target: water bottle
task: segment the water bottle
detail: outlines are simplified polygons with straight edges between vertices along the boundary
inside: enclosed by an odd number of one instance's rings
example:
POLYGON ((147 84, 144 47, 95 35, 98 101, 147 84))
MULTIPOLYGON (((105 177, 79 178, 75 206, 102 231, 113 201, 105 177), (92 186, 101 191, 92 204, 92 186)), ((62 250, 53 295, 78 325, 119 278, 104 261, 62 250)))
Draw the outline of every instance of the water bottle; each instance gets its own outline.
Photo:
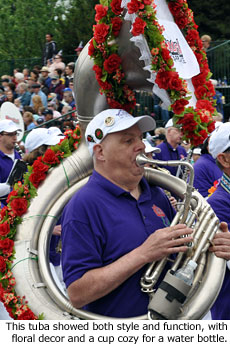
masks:
POLYGON ((186 284, 191 285, 192 285, 194 277, 194 272, 197 266, 197 264, 195 261, 191 260, 190 260, 186 266, 181 268, 175 272, 174 276, 175 276, 180 279, 184 281, 186 284))
POLYGON ((223 81, 223 85, 226 86, 227 86, 227 78, 228 77, 224 76, 223 81))

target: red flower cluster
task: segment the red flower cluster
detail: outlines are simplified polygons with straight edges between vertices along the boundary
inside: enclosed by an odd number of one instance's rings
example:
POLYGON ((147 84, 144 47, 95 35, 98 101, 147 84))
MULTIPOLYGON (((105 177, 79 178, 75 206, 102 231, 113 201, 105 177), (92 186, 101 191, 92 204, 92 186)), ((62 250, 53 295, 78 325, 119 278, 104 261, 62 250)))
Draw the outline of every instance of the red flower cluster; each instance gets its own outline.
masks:
POLYGON ((131 33, 135 36, 137 36, 141 34, 144 34, 144 30, 146 26, 146 22, 144 21, 139 17, 138 16, 135 20, 134 24, 133 22, 133 27, 131 33))
POLYGON ((193 51, 196 57, 200 67, 200 74, 192 78, 192 82, 195 90, 195 94, 197 101, 195 110, 190 108, 187 115, 185 109, 183 112, 181 107, 182 101, 177 101, 171 106, 174 113, 176 114, 174 118, 177 124, 182 126, 183 133, 186 138, 190 139, 191 143, 195 146, 202 143, 209 133, 213 131, 215 124, 211 115, 215 112, 213 97, 215 93, 214 87, 209 79, 211 75, 208 65, 206 54, 202 48, 202 43, 197 30, 198 26, 195 24, 192 11, 188 7, 186 0, 176 0, 172 1, 167 1, 170 10, 174 18, 180 29, 184 31, 187 42, 193 51))
POLYGON ((117 71, 121 64, 121 60, 120 56, 119 56, 115 53, 111 55, 104 61, 104 68, 107 72, 111 74, 112 73, 117 71))
MULTIPOLYGON (((127 95, 127 91, 124 74, 122 70, 121 60, 116 46, 113 42, 115 38, 119 35, 122 24, 122 19, 121 15, 123 11, 121 7, 121 0, 113 0, 109 2, 107 7, 101 4, 95 6, 96 13, 95 18, 97 24, 93 26, 94 35, 89 44, 88 53, 94 60, 94 65, 93 70, 95 71, 96 79, 100 87, 100 93, 105 94, 109 108, 122 108, 130 112, 135 106, 136 102, 134 93, 129 88, 129 92, 127 95)), ((140 20, 139 23, 137 21, 136 31, 143 31, 144 21, 141 29, 140 20)), ((132 2, 139 6, 142 2, 135 0, 132 2)))

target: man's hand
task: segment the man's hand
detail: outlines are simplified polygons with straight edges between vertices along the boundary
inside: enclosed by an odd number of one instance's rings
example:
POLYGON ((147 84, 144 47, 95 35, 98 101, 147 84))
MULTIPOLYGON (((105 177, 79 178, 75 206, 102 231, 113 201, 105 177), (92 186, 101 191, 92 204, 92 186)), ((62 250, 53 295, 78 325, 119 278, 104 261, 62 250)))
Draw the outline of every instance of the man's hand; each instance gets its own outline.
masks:
POLYGON ((216 256, 227 260, 230 260, 230 233, 228 230, 228 226, 226 222, 221 222, 220 225, 220 231, 217 232, 212 242, 212 245, 209 250, 212 252, 214 252, 216 256))
POLYGON ((61 235, 61 225, 56 225, 53 230, 53 233, 51 234, 59 236, 61 235))
POLYGON ((138 248, 145 258, 147 263, 159 260, 171 254, 180 252, 184 252, 188 249, 187 244, 191 242, 193 238, 191 235, 193 231, 190 227, 189 229, 185 224, 177 224, 177 225, 170 227, 163 228, 156 231, 148 237, 144 243, 138 248))

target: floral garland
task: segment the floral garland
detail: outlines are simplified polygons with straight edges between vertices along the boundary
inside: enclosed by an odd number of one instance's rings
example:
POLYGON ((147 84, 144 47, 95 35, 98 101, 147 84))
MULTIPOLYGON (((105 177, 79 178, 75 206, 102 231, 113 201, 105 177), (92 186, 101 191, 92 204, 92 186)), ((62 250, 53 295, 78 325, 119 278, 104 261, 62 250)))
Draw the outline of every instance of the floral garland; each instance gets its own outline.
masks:
POLYGON ((25 298, 25 296, 21 297, 16 294, 14 287, 16 282, 12 272, 13 260, 15 259, 14 240, 13 240, 16 233, 17 226, 23 221, 22 217, 27 211, 30 205, 31 199, 37 196, 37 189, 39 186, 45 179, 49 170, 50 169, 60 164, 63 159, 71 155, 74 150, 77 149, 81 139, 81 133, 78 125, 74 130, 67 130, 65 133, 65 138, 58 144, 47 149, 43 156, 38 157, 34 162, 32 166, 28 166, 28 172, 24 176, 23 183, 19 182, 15 184, 13 190, 8 196, 7 201, 7 205, 3 207, 0 213, 0 301, 3 303, 11 318, 18 320, 31 320, 42 319, 44 315, 37 316, 31 311, 25 298))
MULTIPOLYGON (((131 33, 135 37, 143 34, 151 53, 151 70, 156 76, 155 82, 159 87, 166 90, 171 100, 170 110, 174 113, 174 123, 181 127, 183 132, 183 138, 188 141, 194 146, 201 144, 208 135, 214 130, 215 126, 212 116, 215 112, 213 95, 215 95, 214 87, 209 79, 211 75, 208 66, 206 54, 202 48, 202 44, 197 30, 197 26, 194 21, 192 12, 188 7, 187 0, 177 0, 167 1, 170 10, 176 23, 183 33, 189 45, 193 51, 196 57, 200 67, 200 74, 192 78, 195 91, 195 95, 197 99, 196 108, 190 107, 186 107, 189 103, 188 91, 186 81, 180 78, 174 67, 173 61, 167 48, 163 35, 163 28, 159 25, 156 15, 156 6, 153 0, 131 0, 127 5, 128 14, 134 16, 131 33)), ((96 25, 93 26, 93 37, 89 44, 88 53, 94 61, 94 68, 96 78, 100 87, 100 93, 105 94, 109 108, 122 108, 132 113, 136 103, 135 93, 127 86, 121 60, 115 40, 119 34, 123 20, 123 15, 122 0, 100 0, 100 4, 95 6, 96 13, 95 17, 96 25)))

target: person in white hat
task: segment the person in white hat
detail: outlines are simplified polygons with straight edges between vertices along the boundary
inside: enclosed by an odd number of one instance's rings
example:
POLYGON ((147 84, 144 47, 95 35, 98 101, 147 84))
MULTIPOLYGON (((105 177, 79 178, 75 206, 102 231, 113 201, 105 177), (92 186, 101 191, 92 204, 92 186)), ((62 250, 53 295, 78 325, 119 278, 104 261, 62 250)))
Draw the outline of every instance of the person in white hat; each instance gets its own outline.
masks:
MULTIPOLYGON (((225 226, 221 225, 224 232, 216 235, 211 250, 219 257, 228 260, 227 264, 230 268, 230 233, 228 232, 230 229, 230 122, 224 123, 214 130, 210 137, 209 146, 209 151, 223 173, 217 188, 213 194, 208 198, 208 202, 215 212, 221 222, 225 222, 225 226)), ((223 284, 219 294, 211 310, 212 318, 216 320, 230 320, 230 302, 229 298, 230 286, 230 271, 227 267, 223 284)))
POLYGON ((6 200, 7 196, 10 192, 11 188, 9 184, 7 184, 7 180, 10 173, 14 164, 14 161, 21 158, 20 154, 15 150, 15 146, 17 142, 17 134, 20 129, 19 129, 18 125, 13 122, 13 121, 8 119, 0 120, 0 194, 1 206, 7 205, 6 200))
MULTIPOLYGON (((62 133, 60 129, 56 127, 52 127, 50 128, 40 128, 32 129, 25 141, 25 145, 26 153, 23 158, 23 159, 28 165, 32 165, 36 159, 44 154, 49 146, 53 146, 57 144, 65 137, 62 133)), ((52 272, 56 282, 62 286, 62 273, 60 265, 60 253, 57 252, 57 248, 59 243, 61 232, 61 228, 60 219, 59 219, 53 230, 50 243, 49 256, 50 264, 52 272)))
MULTIPOLYGON (((161 143, 157 146, 161 149, 161 152, 157 154, 154 155, 154 158, 158 160, 168 161, 173 160, 182 160, 186 158, 187 157, 187 153, 184 147, 181 146, 182 138, 182 133, 180 129, 180 128, 174 126, 173 124, 173 120, 169 119, 165 127, 166 134, 165 135, 166 139, 161 143)), ((172 175, 182 177, 183 173, 183 168, 181 167, 174 167, 167 166, 163 167, 166 168, 172 175)))
POLYGON ((134 117, 122 109, 107 109, 96 115, 86 128, 85 136, 89 151, 93 158, 94 170, 89 180, 71 199, 64 209, 62 216, 62 263, 64 279, 71 303, 78 308, 84 306, 87 310, 111 317, 121 318, 138 316, 146 313, 148 306, 148 296, 140 291, 140 279, 147 263, 158 260, 173 252, 187 251, 186 243, 191 242, 191 230, 184 225, 177 225, 173 228, 168 227, 175 213, 167 197, 161 189, 155 186, 150 186, 143 176, 144 170, 136 165, 136 156, 145 151, 145 146, 142 140, 142 134, 155 128, 155 121, 149 116, 134 117))
POLYGON ((31 165, 35 159, 39 156, 43 155, 48 146, 50 146, 58 144, 64 137, 59 128, 55 128, 51 130, 46 128, 36 128, 31 130, 25 141, 25 147, 26 153, 24 157, 23 158, 24 161, 31 165))

